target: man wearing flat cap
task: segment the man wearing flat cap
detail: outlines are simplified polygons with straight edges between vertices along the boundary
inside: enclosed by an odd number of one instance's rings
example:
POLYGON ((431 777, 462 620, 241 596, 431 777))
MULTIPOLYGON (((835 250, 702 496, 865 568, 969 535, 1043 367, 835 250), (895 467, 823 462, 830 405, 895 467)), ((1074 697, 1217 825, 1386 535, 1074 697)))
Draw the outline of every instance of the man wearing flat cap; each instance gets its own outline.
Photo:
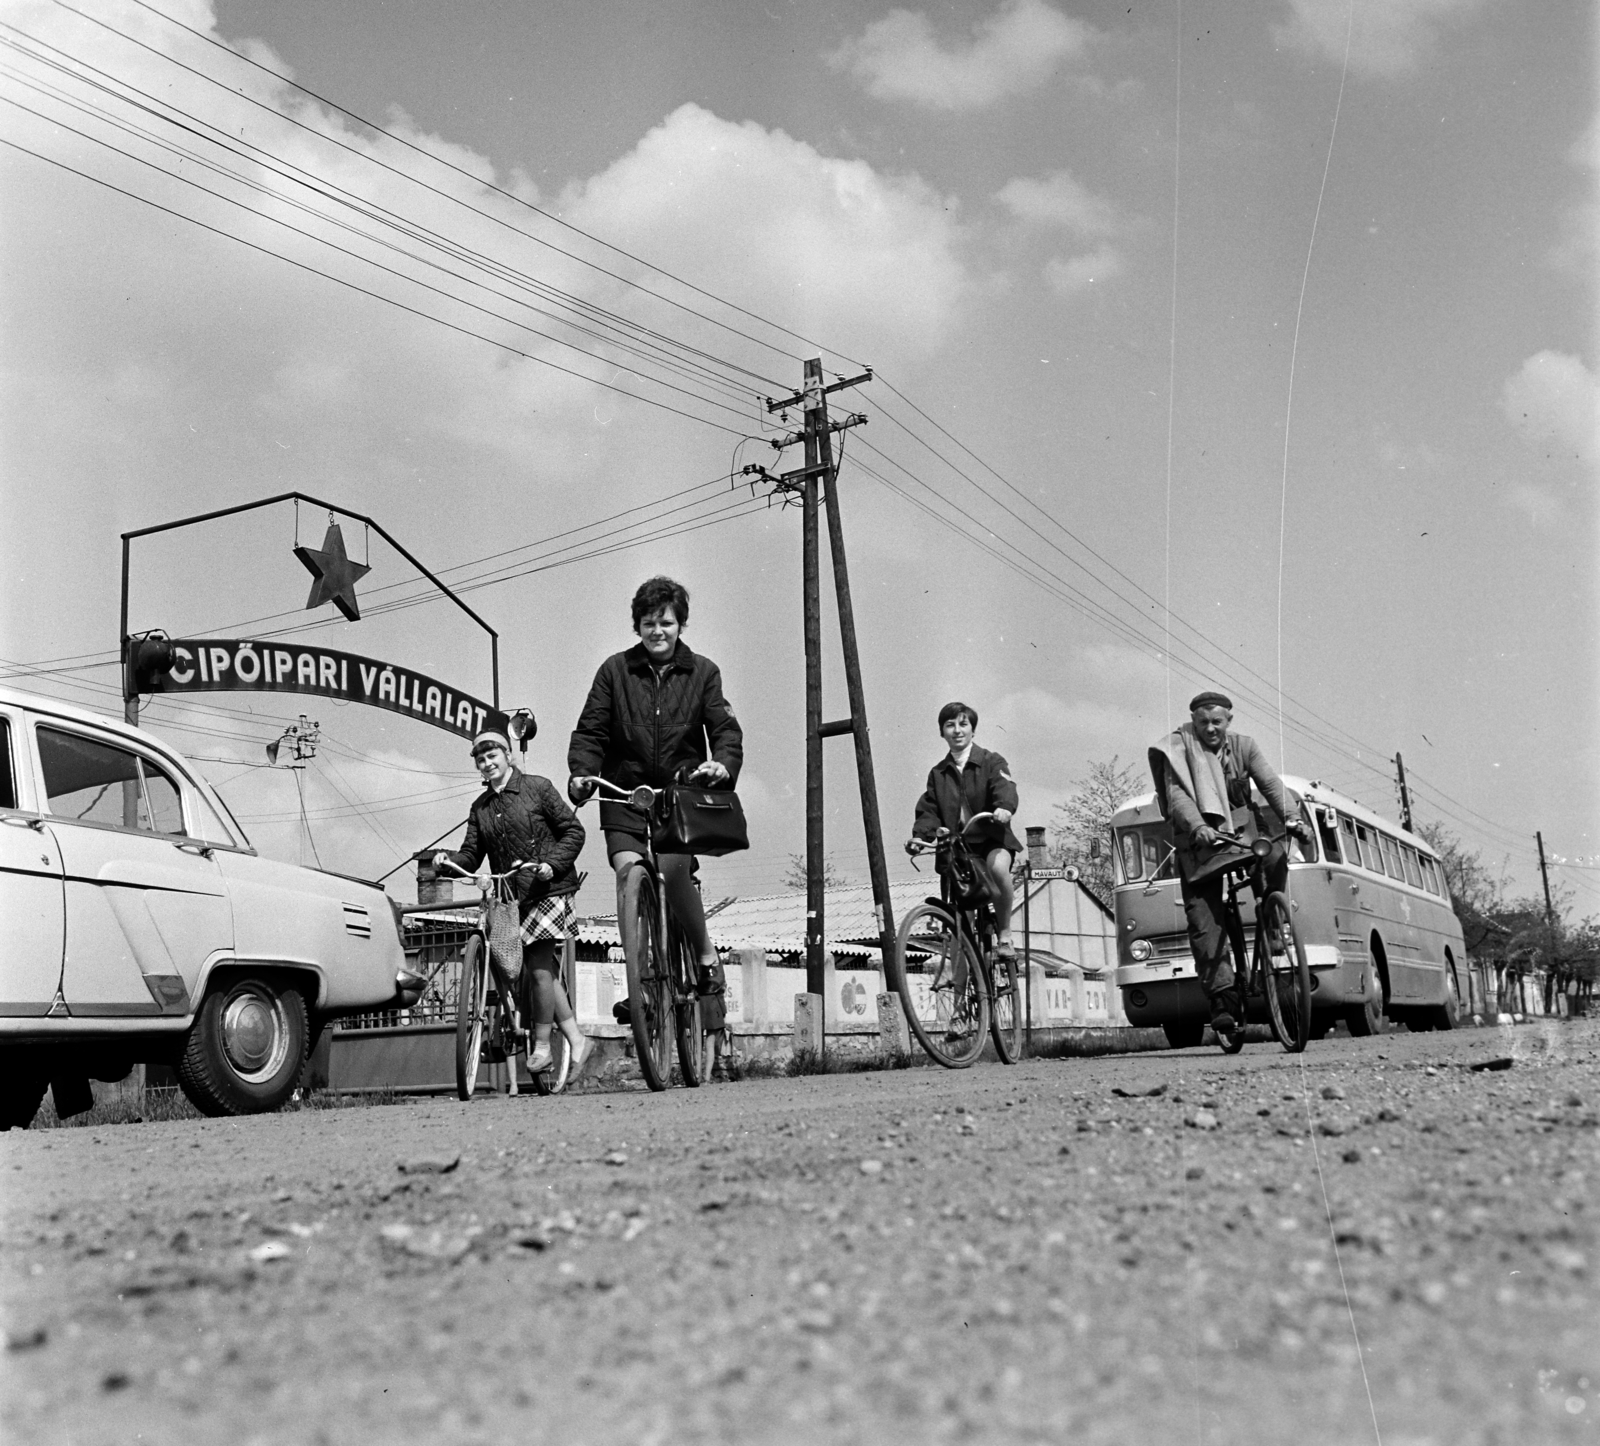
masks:
MULTIPOLYGON (((1251 798, 1252 781, 1287 830, 1304 839, 1306 831, 1295 815, 1282 782, 1253 738, 1228 732, 1232 717, 1232 701, 1220 692, 1207 690, 1190 701, 1190 720, 1147 750, 1159 810, 1172 826, 1182 893, 1196 971, 1207 999, 1213 1030, 1226 1046, 1245 1028, 1243 987, 1235 976, 1225 924, 1224 871, 1218 866, 1227 861, 1225 833, 1250 833, 1260 820, 1251 798)), ((1268 861, 1268 889, 1283 890, 1287 881, 1287 855, 1280 847, 1268 861)))

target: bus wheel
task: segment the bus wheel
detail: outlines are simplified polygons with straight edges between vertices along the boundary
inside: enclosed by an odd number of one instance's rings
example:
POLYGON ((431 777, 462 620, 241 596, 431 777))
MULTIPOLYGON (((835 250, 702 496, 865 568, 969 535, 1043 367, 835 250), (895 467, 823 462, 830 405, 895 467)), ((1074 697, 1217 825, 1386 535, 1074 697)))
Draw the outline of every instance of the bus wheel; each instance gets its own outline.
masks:
POLYGON ((1183 1020, 1164 1023, 1162 1027, 1171 1048, 1180 1049, 1197 1047, 1202 1043, 1205 1027, 1204 1020, 1183 1020))
POLYGON ((1367 1037, 1383 1033, 1385 1024, 1381 987, 1375 963, 1370 957, 1365 966, 1363 977, 1363 999, 1358 1003, 1346 1007, 1344 1016, 1351 1037, 1367 1037))
POLYGON ((1452 1030, 1456 1027, 1460 1013, 1460 998, 1453 960, 1447 955, 1444 972, 1446 991, 1446 1001, 1423 1012, 1430 1018, 1430 1028, 1441 1030, 1452 1030))

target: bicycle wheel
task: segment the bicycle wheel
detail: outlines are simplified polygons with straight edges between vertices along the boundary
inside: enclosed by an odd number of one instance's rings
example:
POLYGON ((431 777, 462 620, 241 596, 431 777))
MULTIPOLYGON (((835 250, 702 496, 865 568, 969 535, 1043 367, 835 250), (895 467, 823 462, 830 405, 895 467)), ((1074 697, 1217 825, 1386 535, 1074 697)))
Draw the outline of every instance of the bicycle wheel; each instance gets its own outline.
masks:
POLYGON ((487 1024, 489 968, 488 954, 481 934, 473 934, 464 946, 458 990, 456 1042, 456 1080, 459 1099, 470 1100, 474 1092, 487 1024))
POLYGON ((670 1084, 674 1029, 672 976, 659 933, 656 883, 642 863, 630 868, 622 887, 618 922, 625 953, 631 1027, 641 1072, 650 1089, 661 1092, 670 1084))
POLYGON ((709 1076, 710 1068, 700 1000, 695 987, 695 965, 688 946, 675 920, 669 920, 667 956, 672 964, 671 987, 674 1004, 674 1029, 682 1082, 687 1087, 696 1088, 709 1076))
POLYGON ((1006 1064, 1016 1064, 1021 1058, 1025 1048, 1025 1003, 1021 966, 1015 958, 1007 959, 990 954, 990 976, 993 986, 993 1004, 990 1029, 999 1059, 1006 1064))
POLYGON ((1303 1052, 1309 1039, 1312 1009, 1310 969, 1288 897, 1281 892, 1270 893, 1258 911, 1256 945, 1257 967, 1261 970, 1273 1032, 1288 1053, 1303 1052))
POLYGON ((989 997, 980 972, 981 965, 969 938, 957 932, 956 919, 941 906, 926 902, 910 909, 900 923, 896 944, 896 985, 910 1029, 932 1060, 948 1068, 966 1068, 980 1056, 989 1027, 989 997), (907 967, 911 951, 927 954, 923 972, 914 977, 907 967), (922 988, 913 987, 913 977, 922 982, 922 988))

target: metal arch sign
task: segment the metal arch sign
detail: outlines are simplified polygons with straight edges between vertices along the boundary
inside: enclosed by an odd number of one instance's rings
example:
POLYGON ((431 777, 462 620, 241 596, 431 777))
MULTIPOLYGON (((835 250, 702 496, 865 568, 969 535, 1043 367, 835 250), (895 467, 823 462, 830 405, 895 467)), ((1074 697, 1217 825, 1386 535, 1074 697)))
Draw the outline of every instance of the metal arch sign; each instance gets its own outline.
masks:
POLYGON ((229 639, 173 639, 171 670, 151 680, 150 691, 167 694, 221 691, 299 693, 370 705, 424 722, 471 740, 482 727, 493 706, 420 673, 382 661, 324 648, 229 639))

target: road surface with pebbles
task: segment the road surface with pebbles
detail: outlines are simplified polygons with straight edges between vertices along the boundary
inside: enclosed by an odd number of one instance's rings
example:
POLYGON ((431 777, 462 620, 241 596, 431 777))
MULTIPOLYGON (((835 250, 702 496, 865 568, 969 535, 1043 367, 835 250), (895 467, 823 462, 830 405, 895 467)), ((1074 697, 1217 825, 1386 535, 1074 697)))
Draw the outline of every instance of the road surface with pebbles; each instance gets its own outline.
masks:
POLYGON ((1600 1327, 1594 1187, 1600 1180, 1600 1021, 1317 1042, 1299 1059, 1263 1043, 1230 1060, 1211 1050, 758 1080, 685 1091, 419 1102, 253 1118, 13 1132, 1 1141, 5 1435, 19 1442, 770 1442, 1379 1443, 1402 1446, 1600 1441, 1600 1327))

